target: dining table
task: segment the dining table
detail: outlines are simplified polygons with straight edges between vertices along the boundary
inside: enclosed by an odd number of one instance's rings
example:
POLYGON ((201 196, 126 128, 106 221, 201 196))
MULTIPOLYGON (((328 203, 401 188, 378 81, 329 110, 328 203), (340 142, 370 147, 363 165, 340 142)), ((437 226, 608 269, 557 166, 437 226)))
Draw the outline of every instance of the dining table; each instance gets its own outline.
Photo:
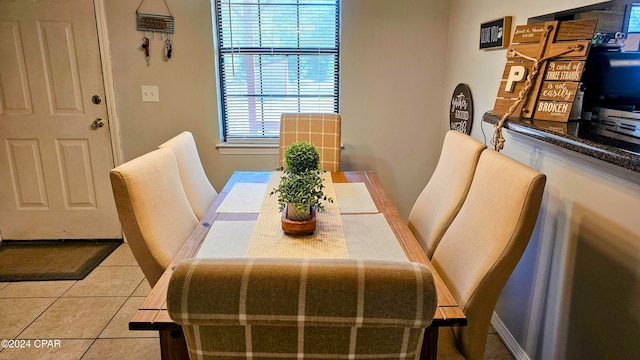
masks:
POLYGON ((182 260, 192 258, 292 257, 301 258, 343 258, 372 260, 417 262, 425 265, 432 271, 437 293, 437 306, 431 325, 426 329, 420 359, 435 359, 437 354, 438 332, 439 327, 465 326, 468 320, 459 305, 410 230, 407 223, 387 195, 375 173, 370 171, 325 172, 323 181, 325 194, 334 200, 330 203, 325 201, 325 211, 317 213, 317 228, 312 235, 292 236, 282 232, 276 195, 269 194, 278 183, 281 172, 235 171, 157 283, 153 287, 129 323, 129 330, 158 330, 162 359, 188 359, 187 346, 180 326, 168 316, 166 299, 168 286, 174 268, 182 260))

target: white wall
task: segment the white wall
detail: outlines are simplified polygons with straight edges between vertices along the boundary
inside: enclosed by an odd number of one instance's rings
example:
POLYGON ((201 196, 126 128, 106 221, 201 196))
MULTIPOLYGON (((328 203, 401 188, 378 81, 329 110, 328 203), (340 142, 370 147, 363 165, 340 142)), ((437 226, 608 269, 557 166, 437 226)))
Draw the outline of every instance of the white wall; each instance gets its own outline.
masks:
MULTIPOLYGON (((640 230, 636 222, 640 213, 640 186, 617 177, 608 165, 520 136, 506 132, 505 154, 547 174, 547 186, 539 220, 528 248, 501 295, 495 312, 505 326, 517 356, 521 358, 541 359, 640 358, 637 340, 640 336, 640 230)), ((444 93, 449 94, 459 82, 470 85, 474 101, 475 114, 472 136, 488 142, 493 134, 493 126, 481 123, 482 114, 492 109, 505 61, 506 50, 478 51, 479 23, 506 16, 513 16, 514 25, 526 24, 527 18, 595 3, 599 1, 564 1, 542 0, 534 2, 521 0, 501 1, 452 0, 451 5, 450 30, 444 93)))
MULTIPOLYGON (((340 110, 343 121, 343 170, 374 170, 401 213, 406 217, 417 196, 428 180, 438 158, 444 132, 448 123, 440 112, 443 96, 445 57, 449 10, 448 2, 433 0, 342 0, 340 110)), ((216 188, 220 189, 234 170, 273 170, 277 165, 277 155, 220 155, 215 147, 219 140, 218 107, 214 72, 214 53, 209 0, 185 0, 168 2, 175 19, 174 58, 167 62, 161 60, 161 42, 157 40, 151 42, 151 66, 147 67, 140 47, 142 35, 134 29, 134 14, 139 3, 128 0, 110 0, 105 2, 124 161, 128 160, 152 149, 165 140, 183 130, 191 130, 194 134, 206 172, 216 188), (159 85, 160 103, 141 103, 140 85, 159 85)), ((163 2, 147 2, 144 11, 163 13, 163 2)))
POLYGON ((376 172, 386 190, 399 210, 406 218, 413 203, 428 180, 437 162, 444 134, 449 124, 440 111, 444 98, 443 94, 445 58, 449 8, 448 2, 435 0, 404 0, 398 1, 376 0, 342 0, 341 44, 341 72, 340 105, 343 118, 343 141, 346 147, 342 157, 345 170, 372 170, 376 172))

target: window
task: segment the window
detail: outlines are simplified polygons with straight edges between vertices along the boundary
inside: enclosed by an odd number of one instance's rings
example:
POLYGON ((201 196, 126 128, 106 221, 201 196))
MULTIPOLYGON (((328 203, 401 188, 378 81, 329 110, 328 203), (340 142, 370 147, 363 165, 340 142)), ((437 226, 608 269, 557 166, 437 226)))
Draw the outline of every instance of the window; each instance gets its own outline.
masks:
POLYGON ((223 141, 278 138, 280 115, 285 112, 338 112, 339 42, 339 0, 214 0, 218 48, 218 78, 220 90, 223 141))
POLYGON ((626 10, 625 19, 626 26, 624 26, 623 31, 630 33, 636 33, 640 32, 640 3, 633 3, 628 5, 626 10))

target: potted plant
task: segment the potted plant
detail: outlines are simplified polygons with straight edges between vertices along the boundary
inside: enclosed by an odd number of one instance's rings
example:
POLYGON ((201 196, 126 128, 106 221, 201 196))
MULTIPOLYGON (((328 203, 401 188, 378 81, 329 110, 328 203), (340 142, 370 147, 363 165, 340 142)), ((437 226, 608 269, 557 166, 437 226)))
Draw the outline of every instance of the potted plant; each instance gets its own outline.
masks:
POLYGON ((315 211, 324 211, 323 201, 333 202, 333 199, 326 196, 323 191, 324 187, 321 176, 325 171, 319 167, 320 159, 319 153, 313 144, 306 142, 297 142, 290 145, 285 154, 285 169, 279 168, 284 172, 277 187, 272 190, 270 194, 278 194, 279 209, 283 214, 283 228, 285 232, 296 233, 290 228, 305 228, 300 233, 307 233, 315 231, 315 211), (306 222, 310 224, 298 224, 306 222))

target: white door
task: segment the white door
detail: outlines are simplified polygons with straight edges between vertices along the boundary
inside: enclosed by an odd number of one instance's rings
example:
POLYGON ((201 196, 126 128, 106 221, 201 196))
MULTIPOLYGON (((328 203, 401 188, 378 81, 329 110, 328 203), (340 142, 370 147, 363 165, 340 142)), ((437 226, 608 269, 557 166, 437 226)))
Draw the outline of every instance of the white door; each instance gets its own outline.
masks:
POLYGON ((108 173, 114 165, 109 131, 93 1, 89 0, 0 0, 0 236, 4 239, 66 239, 121 238, 121 230, 112 196, 108 173), (95 94, 101 98, 99 105, 91 102, 95 94))

